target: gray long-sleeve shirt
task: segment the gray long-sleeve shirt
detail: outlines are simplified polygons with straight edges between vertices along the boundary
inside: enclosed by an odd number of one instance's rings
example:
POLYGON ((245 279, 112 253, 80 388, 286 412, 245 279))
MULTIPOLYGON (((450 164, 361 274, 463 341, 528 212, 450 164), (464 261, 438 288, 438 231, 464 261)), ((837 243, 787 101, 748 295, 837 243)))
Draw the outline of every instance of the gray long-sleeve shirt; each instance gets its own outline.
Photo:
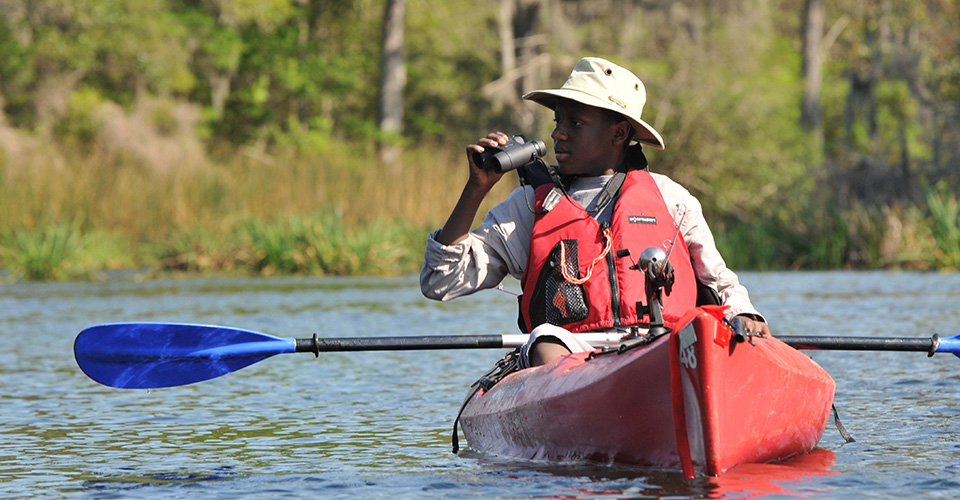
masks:
MULTIPOLYGON (((480 226, 470 232, 466 239, 454 245, 443 245, 434 239, 438 231, 434 231, 428 239, 420 280, 422 293, 429 298, 444 301, 498 286, 508 273, 519 280, 527 264, 530 238, 535 218, 529 207, 534 203, 533 189, 527 186, 515 190, 502 202, 491 209, 480 226)), ((700 281, 718 292, 722 304, 730 306, 727 315, 728 319, 740 314, 751 314, 763 319, 751 302, 746 288, 740 284, 738 276, 727 267, 715 244, 713 236, 704 218, 699 201, 679 184, 661 174, 651 174, 660 190, 669 211, 675 221, 681 221, 680 230, 689 251, 695 272, 700 281)), ((610 176, 576 178, 567 193, 588 210, 593 210, 597 198, 610 176)), ((613 207, 612 203, 600 214, 596 214, 598 221, 610 220, 613 207)))

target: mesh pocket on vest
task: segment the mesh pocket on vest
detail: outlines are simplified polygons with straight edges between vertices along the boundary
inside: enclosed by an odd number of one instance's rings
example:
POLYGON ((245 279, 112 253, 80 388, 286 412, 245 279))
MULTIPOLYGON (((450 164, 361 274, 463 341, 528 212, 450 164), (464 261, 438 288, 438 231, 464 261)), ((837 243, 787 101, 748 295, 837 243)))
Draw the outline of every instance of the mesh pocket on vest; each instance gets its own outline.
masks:
POLYGON ((560 241, 551 251, 538 279, 537 291, 531 301, 531 317, 534 327, 545 322, 560 326, 584 320, 589 314, 583 286, 570 283, 564 279, 560 265, 565 265, 569 275, 577 278, 581 277, 579 268, 577 239, 560 241), (565 263, 560 263, 560 245, 564 245, 565 263))

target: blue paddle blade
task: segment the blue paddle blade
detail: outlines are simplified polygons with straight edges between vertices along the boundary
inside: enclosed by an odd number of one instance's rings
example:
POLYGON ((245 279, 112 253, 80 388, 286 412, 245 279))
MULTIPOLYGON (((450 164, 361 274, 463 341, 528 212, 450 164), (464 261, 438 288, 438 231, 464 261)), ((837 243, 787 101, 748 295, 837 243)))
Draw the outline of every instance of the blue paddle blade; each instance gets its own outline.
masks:
POLYGON ((158 388, 190 384, 230 373, 277 354, 295 352, 296 344, 294 338, 281 338, 257 332, 220 326, 161 323, 115 323, 92 326, 79 333, 74 344, 75 357, 79 366, 88 377, 104 385, 120 388, 158 388))
POLYGON ((945 352, 954 354, 960 359, 960 333, 952 337, 944 338, 940 338, 936 352, 945 352))

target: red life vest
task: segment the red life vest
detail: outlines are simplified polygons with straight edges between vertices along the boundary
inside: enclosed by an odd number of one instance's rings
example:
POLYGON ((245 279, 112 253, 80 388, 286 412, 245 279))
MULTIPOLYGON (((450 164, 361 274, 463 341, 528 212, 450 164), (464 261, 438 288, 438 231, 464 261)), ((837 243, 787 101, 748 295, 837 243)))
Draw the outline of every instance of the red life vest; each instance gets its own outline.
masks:
POLYGON ((649 321, 648 315, 637 316, 637 302, 646 304, 644 272, 630 268, 644 250, 656 245, 668 252, 675 233, 677 238, 669 259, 675 271, 675 280, 670 294, 663 293, 663 319, 668 325, 696 306, 697 292, 696 280, 688 250, 652 176, 644 170, 629 170, 615 205, 609 228, 603 227, 579 204, 568 196, 561 196, 554 206, 545 211, 544 203, 554 186, 540 186, 536 191, 536 216, 531 237, 527 266, 521 280, 523 294, 520 299, 520 325, 527 332, 542 323, 551 323, 576 333, 649 321), (567 267, 566 279, 561 268, 561 255, 567 267), (602 256, 609 240, 610 250, 602 256))

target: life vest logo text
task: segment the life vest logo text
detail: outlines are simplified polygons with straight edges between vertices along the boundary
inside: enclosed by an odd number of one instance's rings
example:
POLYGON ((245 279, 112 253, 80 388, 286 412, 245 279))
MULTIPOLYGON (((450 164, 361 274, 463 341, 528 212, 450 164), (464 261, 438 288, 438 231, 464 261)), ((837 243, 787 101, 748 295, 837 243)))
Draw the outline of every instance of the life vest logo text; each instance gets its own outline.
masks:
POLYGON ((657 224, 657 219, 653 216, 639 216, 633 215, 635 216, 628 216, 628 220, 630 223, 657 224))

